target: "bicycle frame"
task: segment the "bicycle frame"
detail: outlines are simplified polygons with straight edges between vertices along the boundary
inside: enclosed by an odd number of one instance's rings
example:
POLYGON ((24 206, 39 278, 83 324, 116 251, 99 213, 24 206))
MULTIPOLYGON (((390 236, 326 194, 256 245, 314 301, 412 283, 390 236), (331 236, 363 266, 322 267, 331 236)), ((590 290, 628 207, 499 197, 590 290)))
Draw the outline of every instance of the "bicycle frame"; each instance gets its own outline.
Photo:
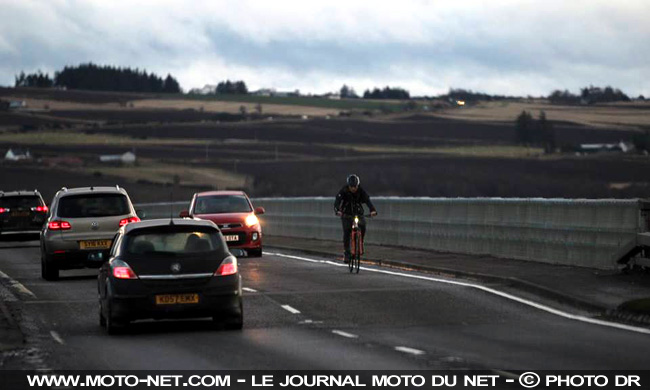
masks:
POLYGON ((350 241, 351 256, 349 264, 349 270, 352 274, 353 271, 359 272, 361 257, 364 253, 364 248, 363 235, 359 225, 360 216, 356 215, 353 218, 352 229, 350 238, 351 242, 350 241))

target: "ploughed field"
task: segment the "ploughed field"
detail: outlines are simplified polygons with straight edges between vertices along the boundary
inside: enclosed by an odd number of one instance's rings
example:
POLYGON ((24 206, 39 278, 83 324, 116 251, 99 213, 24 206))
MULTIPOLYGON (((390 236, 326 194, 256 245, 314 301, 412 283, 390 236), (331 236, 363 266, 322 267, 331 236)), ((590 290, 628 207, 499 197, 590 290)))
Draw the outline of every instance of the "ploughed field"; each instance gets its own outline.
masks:
MULTIPOLYGON (((349 173, 356 172, 371 195, 470 197, 480 196, 513 197, 617 198, 646 197, 650 187, 650 157, 638 154, 608 154, 576 156, 571 153, 543 154, 540 147, 515 146, 514 117, 510 122, 465 120, 426 114, 378 117, 299 118, 281 117, 243 121, 238 115, 186 110, 128 108, 130 102, 153 97, 149 95, 72 91, 49 91, 38 97, 39 91, 30 91, 30 98, 66 99, 72 101, 127 105, 127 108, 56 110, 0 113, 0 152, 17 147, 29 149, 36 160, 22 163, 0 163, 0 189, 38 188, 49 194, 64 185, 118 184, 137 194, 136 202, 168 201, 173 187, 177 198, 188 198, 197 189, 243 188, 252 196, 317 196, 334 194, 349 173), (134 151, 139 159, 135 166, 109 166, 99 163, 99 155, 120 153, 134 151), (76 157, 74 164, 58 160, 76 157)), ((558 147, 588 143, 629 142, 645 128, 593 127, 556 121, 551 117, 558 147)), ((16 90, 0 88, 0 96, 16 96, 16 90)))

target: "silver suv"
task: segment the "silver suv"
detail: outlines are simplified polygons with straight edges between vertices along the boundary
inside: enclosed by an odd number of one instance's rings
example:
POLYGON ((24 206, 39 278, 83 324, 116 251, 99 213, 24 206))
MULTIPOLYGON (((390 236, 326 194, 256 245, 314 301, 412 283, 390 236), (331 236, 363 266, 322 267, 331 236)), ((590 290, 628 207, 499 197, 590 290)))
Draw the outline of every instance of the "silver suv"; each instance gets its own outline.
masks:
POLYGON ((46 280, 56 280, 59 276, 59 270, 64 269, 87 268, 99 268, 108 257, 108 253, 115 235, 120 226, 133 222, 140 222, 126 191, 122 188, 116 187, 90 187, 69 189, 63 188, 58 191, 51 202, 47 220, 40 235, 42 276, 46 280))

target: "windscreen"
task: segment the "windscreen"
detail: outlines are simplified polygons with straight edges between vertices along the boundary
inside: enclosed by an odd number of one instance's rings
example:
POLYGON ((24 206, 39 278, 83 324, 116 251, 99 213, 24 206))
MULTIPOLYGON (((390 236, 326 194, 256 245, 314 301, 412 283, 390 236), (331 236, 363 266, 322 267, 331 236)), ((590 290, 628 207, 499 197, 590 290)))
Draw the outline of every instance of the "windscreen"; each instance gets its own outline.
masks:
POLYGON ((5 196, 0 198, 0 207, 3 208, 14 209, 23 208, 23 209, 41 206, 42 205, 39 196, 5 196))
POLYGON ((89 194, 85 195, 73 195, 62 197, 59 201, 57 216, 64 218, 102 217, 126 215, 131 212, 128 202, 127 197, 121 194, 89 194))
POLYGON ((197 198, 194 210, 194 214, 206 214, 229 213, 244 213, 252 211, 249 201, 245 196, 239 195, 222 195, 218 196, 202 196, 197 198))
POLYGON ((209 232, 201 231, 191 231, 169 232, 154 231, 132 234, 128 236, 125 245, 126 252, 130 254, 167 255, 191 255, 197 253, 213 252, 222 248, 222 241, 216 231, 209 232))

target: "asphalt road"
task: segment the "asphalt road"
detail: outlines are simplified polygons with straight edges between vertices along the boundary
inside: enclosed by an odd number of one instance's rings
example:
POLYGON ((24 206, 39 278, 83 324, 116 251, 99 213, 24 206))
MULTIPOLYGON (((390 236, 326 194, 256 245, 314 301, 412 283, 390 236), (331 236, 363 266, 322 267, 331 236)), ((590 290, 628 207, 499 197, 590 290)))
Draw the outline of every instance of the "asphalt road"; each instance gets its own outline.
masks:
POLYGON ((245 290, 245 322, 243 331, 217 330, 208 319, 176 321, 150 321, 133 323, 126 334, 109 337, 98 324, 96 289, 96 270, 61 271, 61 280, 49 283, 41 279, 38 242, 0 243, 0 270, 14 281, 11 290, 18 300, 10 304, 18 313, 30 353, 26 358, 30 368, 69 369, 322 369, 376 369, 380 370, 470 368, 510 370, 547 369, 647 369, 650 335, 567 319, 475 288, 419 278, 427 275, 414 272, 387 273, 382 268, 366 267, 357 275, 349 274, 346 267, 308 255, 301 259, 266 253, 263 258, 239 259, 245 290))

